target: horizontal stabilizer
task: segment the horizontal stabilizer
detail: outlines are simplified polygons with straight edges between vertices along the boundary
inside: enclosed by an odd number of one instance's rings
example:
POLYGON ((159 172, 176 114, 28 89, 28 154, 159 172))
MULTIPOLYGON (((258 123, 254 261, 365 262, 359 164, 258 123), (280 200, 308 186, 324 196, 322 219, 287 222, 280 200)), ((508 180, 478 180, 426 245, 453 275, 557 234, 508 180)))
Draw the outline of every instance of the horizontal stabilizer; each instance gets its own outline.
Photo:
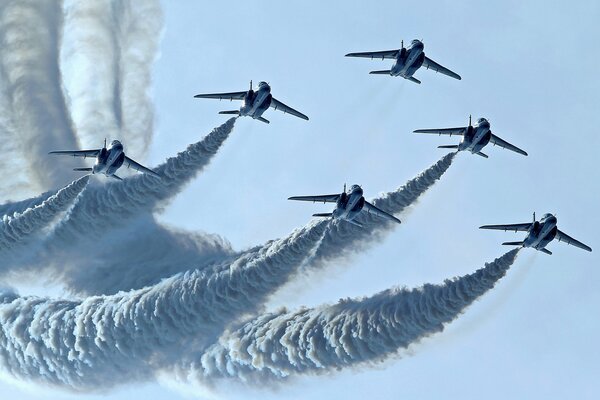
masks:
POLYGON ((259 118, 255 118, 262 122, 269 124, 270 122, 270 121, 262 117, 257 117, 259 118))
POLYGON ((312 217, 332 217, 333 214, 331 213, 317 213, 312 215, 314 216, 312 217))
POLYGON ((474 153, 482 157, 487 158, 489 157, 485 154, 481 152, 476 152, 478 153, 474 153))
POLYGON ((453 149, 457 149, 460 147, 457 145, 441 145, 439 146, 438 147, 438 148, 453 149))
POLYGON ((90 172, 94 169, 90 168, 75 168, 72 170, 77 171, 83 171, 90 172))
POLYGON ((235 115, 239 115, 241 113, 237 110, 232 110, 230 111, 220 111, 219 114, 235 115))
POLYGON ((517 246, 521 246, 525 243, 522 241, 516 241, 512 242, 506 242, 502 243, 502 245, 517 246))
POLYGON ((538 250, 546 254, 551 255, 552 255, 552 252, 544 248, 542 248, 538 249, 538 250))
POLYGON ((405 78, 415 83, 420 84, 421 84, 421 81, 411 76, 412 77, 409 77, 405 78))
POLYGON ((369 74, 375 74, 390 75, 391 71, 392 70, 378 70, 376 71, 370 71, 369 74))

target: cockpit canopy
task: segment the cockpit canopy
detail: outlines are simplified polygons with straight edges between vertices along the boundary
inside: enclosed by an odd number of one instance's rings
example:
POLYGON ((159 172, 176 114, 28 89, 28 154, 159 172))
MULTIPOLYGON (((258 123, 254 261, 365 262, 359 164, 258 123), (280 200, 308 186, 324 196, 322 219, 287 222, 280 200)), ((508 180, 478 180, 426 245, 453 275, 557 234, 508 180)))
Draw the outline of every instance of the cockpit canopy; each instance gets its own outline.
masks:
POLYGON ((123 146, 119 140, 112 140, 110 146, 110 147, 115 148, 123 148, 123 146))
POLYGON ((554 217, 553 216, 553 215, 549 213, 547 213, 543 215, 542 219, 546 219, 554 217))
POLYGON ((489 122, 486 120, 488 119, 483 118, 479 118, 477 122, 479 123, 477 124, 481 124, 489 122))

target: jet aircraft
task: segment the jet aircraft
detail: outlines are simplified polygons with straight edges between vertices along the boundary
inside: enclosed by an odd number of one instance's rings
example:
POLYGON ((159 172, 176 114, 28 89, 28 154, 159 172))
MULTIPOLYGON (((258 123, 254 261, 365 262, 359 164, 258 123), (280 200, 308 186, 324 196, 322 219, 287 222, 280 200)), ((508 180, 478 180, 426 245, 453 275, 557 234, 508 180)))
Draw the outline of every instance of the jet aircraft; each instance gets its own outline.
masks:
POLYGON ((228 114, 242 116, 248 116, 268 124, 270 122, 261 115, 270 107, 306 120, 310 119, 307 116, 275 99, 271 94, 271 88, 268 83, 263 81, 259 83, 257 91, 253 90, 252 81, 250 81, 250 87, 248 91, 233 92, 225 93, 201 94, 193 96, 196 98, 224 99, 233 100, 242 100, 242 105, 239 110, 225 111, 220 111, 219 114, 228 114))
POLYGON ((376 207, 364 199, 363 190, 360 186, 355 184, 351 186, 349 191, 346 191, 346 185, 344 185, 344 189, 342 193, 338 194, 310 196, 292 196, 288 200, 308 201, 328 203, 336 203, 336 207, 332 213, 318 213, 312 215, 318 217, 328 217, 343 220, 357 226, 362 227, 362 225, 354 220, 361 212, 364 212, 399 223, 401 222, 399 219, 384 211, 376 207))
POLYGON ((387 59, 393 59, 395 61, 390 70, 381 70, 371 71, 370 74, 378 74, 396 76, 400 76, 415 83, 420 84, 420 80, 416 79, 413 75, 420 67, 424 67, 446 75, 456 79, 461 80, 461 76, 437 63, 424 55, 424 42, 414 39, 406 49, 402 40, 400 49, 370 52, 358 52, 346 54, 346 57, 376 58, 387 59))
POLYGON ((103 174, 107 176, 119 180, 123 180, 114 173, 123 165, 138 171, 144 173, 159 177, 160 175, 148 168, 138 163, 125 155, 121 142, 117 140, 113 140, 108 148, 106 146, 106 139, 105 139, 103 148, 99 149, 87 150, 63 151, 53 151, 48 154, 63 155, 86 158, 89 157, 96 157, 96 162, 92 168, 75 168, 74 171, 87 171, 93 174, 103 174))
POLYGON ((593 250, 590 247, 569 236, 557 228, 557 220, 556 216, 549 213, 543 215, 541 221, 536 221, 535 213, 533 213, 533 222, 529 223, 501 225, 485 225, 480 227, 480 229, 488 229, 510 231, 522 231, 529 232, 523 241, 509 242, 501 243, 504 245, 513 245, 525 247, 530 247, 550 255, 553 253, 545 248, 553 239, 567 243, 575 246, 590 252, 593 250))
POLYGON ((526 156, 528 155, 525 151, 505 141, 492 133, 490 129, 490 124, 488 120, 484 118, 479 118, 476 124, 473 126, 471 120, 471 116, 469 116, 469 125, 466 127, 431 129, 417 129, 413 133, 424 133, 431 134, 464 136, 459 145, 442 145, 437 148, 455 149, 458 151, 468 151, 488 159, 488 156, 481 151, 488 143, 492 143, 501 147, 526 156))

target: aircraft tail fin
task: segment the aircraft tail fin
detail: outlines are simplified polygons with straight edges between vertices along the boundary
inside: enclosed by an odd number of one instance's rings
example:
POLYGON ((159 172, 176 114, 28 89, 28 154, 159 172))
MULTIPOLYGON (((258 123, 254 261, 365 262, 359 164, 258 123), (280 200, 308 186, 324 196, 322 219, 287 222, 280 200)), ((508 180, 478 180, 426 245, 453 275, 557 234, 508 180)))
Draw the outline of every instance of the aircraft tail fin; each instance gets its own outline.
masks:
POLYGON ((219 114, 235 115, 239 115, 240 114, 239 110, 232 110, 230 111, 220 111, 219 114))
POLYGON ((411 76, 412 77, 407 77, 406 79, 418 84, 421 84, 421 81, 411 76))
POLYGON ((386 75, 390 75, 391 71, 392 70, 378 70, 374 71, 370 71, 369 74, 377 74, 386 75))
POLYGON ((488 156, 482 152, 476 152, 478 153, 474 153, 482 157, 487 158, 488 158, 488 156))
POLYGON ((453 149, 457 149, 460 147, 457 145, 441 145, 439 146, 438 147, 438 148, 453 149))
POLYGON ((333 214, 331 213, 317 213, 312 215, 315 217, 326 217, 328 218, 333 216, 333 214))
POLYGON ((517 246, 521 246, 525 243, 522 241, 516 241, 512 242, 506 242, 502 243, 502 245, 517 246))
POLYGON ((542 248, 538 249, 538 250, 546 254, 551 255, 552 255, 552 252, 544 248, 542 248))
POLYGON ((269 124, 270 122, 270 121, 262 117, 257 117, 259 118, 255 118, 262 122, 269 124))
POLYGON ((80 171, 91 172, 94 170, 91 168, 75 168, 72 170, 76 171, 80 171))

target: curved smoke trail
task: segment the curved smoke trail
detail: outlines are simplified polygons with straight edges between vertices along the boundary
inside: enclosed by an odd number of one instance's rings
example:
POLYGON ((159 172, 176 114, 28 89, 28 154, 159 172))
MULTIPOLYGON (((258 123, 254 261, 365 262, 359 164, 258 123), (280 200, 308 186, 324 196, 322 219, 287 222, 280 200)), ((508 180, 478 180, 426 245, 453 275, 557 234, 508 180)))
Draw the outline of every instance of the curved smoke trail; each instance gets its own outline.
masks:
MULTIPOLYGON (((380 241, 383 234, 390 231, 396 224, 366 213, 362 213, 356 218, 362 227, 343 222, 333 224, 331 229, 326 234, 310 263, 313 266, 319 266, 331 260, 349 256, 364 250, 367 246, 380 241)), ((456 153, 449 153, 419 175, 409 181, 397 190, 386 194, 373 200, 372 203, 378 207, 392 214, 398 214, 416 202, 418 198, 436 183, 451 165, 456 153)))
POLYGON ((16 245, 20 245, 26 237, 38 231, 46 226, 56 218, 57 214, 66 210, 87 185, 90 176, 84 176, 58 191, 55 195, 51 196, 40 204, 26 210, 22 213, 16 213, 11 216, 5 215, 0 224, 0 252, 12 249, 16 245))
POLYGON ((71 244, 84 237, 89 240, 105 234, 106 230, 110 230, 127 223, 128 219, 144 213, 152 212, 166 201, 174 196, 199 172, 207 166, 230 134, 234 126, 235 118, 231 118, 223 124, 215 129, 200 141, 189 146, 186 150, 153 169, 162 176, 158 178, 147 174, 138 174, 122 181, 92 186, 90 185, 71 212, 68 218, 59 225, 48 240, 51 245, 62 247, 71 244))
POLYGON ((233 332, 225 334, 218 343, 211 346, 193 366, 191 376, 204 381, 227 377, 231 377, 254 383, 266 380, 277 380, 294 375, 325 373, 348 367, 381 360, 396 354, 399 349, 405 348, 427 336, 443 331, 445 325, 457 318, 473 302, 492 288, 506 273, 515 260, 519 249, 514 249, 474 273, 446 281, 438 286, 429 284, 417 289, 390 289, 368 298, 341 301, 337 304, 290 312, 282 311, 278 313, 262 315, 233 332))
POLYGON ((210 271, 192 271, 169 278, 154 286, 135 291, 108 296, 89 297, 82 301, 56 301, 33 297, 20 297, 13 293, 0 293, 0 366, 15 376, 73 388, 100 387, 146 377, 181 358, 192 345, 204 347, 215 340, 228 324, 257 311, 267 297, 296 271, 311 249, 317 245, 329 223, 323 220, 297 230, 285 239, 274 241, 234 261, 225 268, 221 266, 210 271))
POLYGON ((121 137, 120 96, 119 65, 120 61, 115 22, 118 16, 113 10, 113 0, 80 1, 74 0, 66 0, 64 6, 64 26, 63 45, 60 52, 60 64, 65 90, 69 100, 69 110, 75 126, 80 145, 87 149, 100 147, 104 138, 117 139, 121 137))
POLYGON ((145 157, 149 147, 153 132, 154 114, 154 109, 149 93, 152 81, 151 68, 157 56, 159 42, 163 29, 163 14, 159 0, 148 0, 142 1, 128 0, 115 3, 118 24, 119 54, 120 109, 122 128, 121 133, 124 141, 131 148, 135 148, 140 157, 145 157))
POLYGON ((18 134, 12 139, 20 142, 20 148, 27 152, 34 188, 44 190, 50 187, 59 187, 65 180, 75 176, 72 172, 59 167, 46 156, 48 151, 56 147, 76 148, 76 142, 62 92, 58 60, 59 39, 62 26, 62 2, 58 0, 41 1, 33 0, 9 0, 0 4, 0 40, 2 47, 0 58, 0 72, 11 109, 12 121, 18 134))
POLYGON ((4 204, 0 205, 0 217, 7 215, 11 215, 15 213, 21 213, 28 209, 39 205, 58 192, 58 190, 50 190, 52 191, 45 192, 37 196, 27 199, 18 201, 8 202, 4 204))

